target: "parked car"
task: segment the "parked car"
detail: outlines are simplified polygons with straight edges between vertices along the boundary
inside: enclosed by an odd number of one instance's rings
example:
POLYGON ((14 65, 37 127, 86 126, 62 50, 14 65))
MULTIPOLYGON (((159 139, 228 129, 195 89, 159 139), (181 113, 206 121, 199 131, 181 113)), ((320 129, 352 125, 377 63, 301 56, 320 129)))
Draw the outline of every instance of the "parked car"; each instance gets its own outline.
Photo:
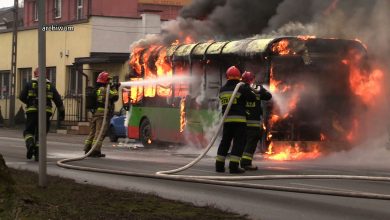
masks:
POLYGON ((108 132, 108 136, 111 142, 117 142, 118 140, 118 138, 125 138, 127 137, 126 133, 126 128, 124 125, 124 123, 126 115, 126 111, 122 108, 120 111, 111 118, 108 132))

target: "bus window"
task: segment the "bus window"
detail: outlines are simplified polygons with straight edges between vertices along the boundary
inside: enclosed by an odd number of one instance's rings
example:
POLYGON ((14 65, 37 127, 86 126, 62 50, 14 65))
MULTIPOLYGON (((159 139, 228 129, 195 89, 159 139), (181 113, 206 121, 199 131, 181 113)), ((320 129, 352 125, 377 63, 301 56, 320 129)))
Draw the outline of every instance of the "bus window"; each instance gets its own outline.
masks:
MULTIPOLYGON (((134 85, 130 87, 130 103, 132 104, 136 104, 140 102, 142 100, 143 96, 143 86, 139 85, 134 85)), ((142 80, 142 78, 131 78, 130 81, 137 81, 142 80)))
MULTIPOLYGON (((170 63, 167 59, 167 54, 166 56, 167 51, 164 47, 159 53, 157 61, 155 63, 157 70, 157 77, 172 77, 172 67, 170 63)), ((158 83, 156 88, 157 92, 157 96, 164 97, 171 97, 172 93, 172 84, 168 82, 169 83, 158 83)))
MULTIPOLYGON (((144 88, 144 96, 147 97, 155 97, 156 93, 156 86, 155 84, 151 84, 149 85, 145 85, 144 88)), ((149 78, 145 78, 145 80, 151 80, 156 78, 154 77, 147 77, 149 78)))
POLYGON ((123 108, 127 111, 129 110, 130 100, 130 89, 128 88, 122 88, 122 104, 123 108))
MULTIPOLYGON (((177 97, 186 97, 189 93, 189 85, 188 81, 183 81, 174 84, 174 96, 177 97)), ((176 62, 174 66, 174 72, 176 76, 188 76, 189 74, 189 63, 187 62, 176 62)))
POLYGON ((220 78, 221 80, 220 73, 220 67, 217 61, 212 61, 208 60, 206 66, 206 97, 210 98, 208 99, 213 99, 218 98, 219 90, 221 86, 221 83, 220 78))
POLYGON ((203 93, 204 85, 204 79, 203 68, 203 64, 201 60, 194 60, 192 64, 192 78, 191 83, 190 94, 191 98, 196 99, 197 104, 201 104, 201 103, 204 98, 204 91, 203 93))

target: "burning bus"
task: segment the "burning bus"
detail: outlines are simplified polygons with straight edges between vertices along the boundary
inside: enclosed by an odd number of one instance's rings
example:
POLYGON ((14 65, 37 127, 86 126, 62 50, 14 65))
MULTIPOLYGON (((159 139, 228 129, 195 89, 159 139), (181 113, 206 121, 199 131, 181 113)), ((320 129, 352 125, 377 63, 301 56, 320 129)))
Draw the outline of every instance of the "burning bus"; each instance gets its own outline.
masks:
POLYGON ((256 76, 256 81, 269 89, 273 95, 273 99, 263 104, 263 126, 264 132, 262 146, 270 159, 277 159, 286 154, 316 158, 321 152, 347 148, 355 141, 359 128, 359 111, 367 106, 376 94, 366 85, 380 81, 381 73, 372 73, 368 64, 367 52, 365 46, 357 40, 331 39, 316 38, 309 36, 299 36, 297 37, 282 37, 266 39, 254 38, 233 41, 174 44, 170 46, 154 45, 133 48, 129 63, 132 71, 130 82, 157 80, 153 83, 135 84, 122 90, 123 104, 129 110, 128 137, 141 140, 145 146, 160 142, 177 143, 196 142, 201 143, 209 128, 218 118, 215 113, 219 113, 219 102, 218 95, 220 87, 226 82, 225 72, 228 67, 234 65, 241 69, 253 72, 256 76), (189 77, 188 79, 174 81, 177 77, 189 77), (173 79, 159 82, 158 78, 173 79))

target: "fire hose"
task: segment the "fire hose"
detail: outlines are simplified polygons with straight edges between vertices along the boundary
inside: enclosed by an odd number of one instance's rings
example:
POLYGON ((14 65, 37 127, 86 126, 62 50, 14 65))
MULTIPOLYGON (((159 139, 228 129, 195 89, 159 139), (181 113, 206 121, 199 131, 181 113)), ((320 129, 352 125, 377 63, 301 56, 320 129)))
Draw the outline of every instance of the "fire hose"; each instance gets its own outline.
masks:
MULTIPOLYGON (((312 194, 360 198, 384 200, 390 200, 390 195, 385 194, 381 194, 361 192, 354 192, 337 190, 312 189, 292 187, 257 184, 241 182, 236 182, 239 180, 266 180, 289 179, 333 179, 352 180, 379 181, 390 182, 390 177, 378 176, 364 176, 342 175, 273 175, 251 176, 200 176, 178 175, 171 175, 190 168, 200 161, 212 147, 223 125, 223 122, 229 112, 235 96, 239 88, 245 83, 238 83, 234 90, 219 124, 218 130, 202 153, 192 161, 184 166, 173 170, 159 171, 154 174, 132 172, 79 166, 66 164, 73 161, 79 161, 84 159, 90 155, 96 147, 97 143, 93 144, 92 149, 83 156, 74 158, 64 159, 57 162, 57 166, 65 168, 86 171, 96 172, 128 176, 140 177, 170 180, 217 185, 224 186, 248 188, 257 189, 279 191, 312 194)), ((106 92, 104 113, 102 126, 99 132, 98 138, 100 138, 103 133, 106 121, 108 105, 109 92, 107 92, 106 92)), ((110 89, 110 85, 107 86, 107 91, 110 89)))

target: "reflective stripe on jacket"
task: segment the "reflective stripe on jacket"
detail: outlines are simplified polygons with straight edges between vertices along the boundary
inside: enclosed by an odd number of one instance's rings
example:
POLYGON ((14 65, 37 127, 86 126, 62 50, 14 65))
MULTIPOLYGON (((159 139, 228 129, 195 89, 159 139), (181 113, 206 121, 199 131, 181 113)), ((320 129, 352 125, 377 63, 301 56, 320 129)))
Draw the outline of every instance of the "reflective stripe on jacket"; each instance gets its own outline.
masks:
MULTIPOLYGON (((229 112, 227 116, 224 121, 225 122, 246 123, 246 117, 245 106, 247 101, 256 101, 256 95, 252 91, 246 83, 245 85, 241 86, 235 96, 229 112)), ((222 107, 222 113, 224 113, 231 97, 236 86, 239 82, 239 80, 228 80, 226 84, 220 89, 219 97, 222 107)))
MULTIPOLYGON (((106 93, 106 87, 102 86, 96 90, 97 107, 96 112, 98 114, 102 114, 104 113, 106 93)), ((113 102, 117 100, 118 96, 118 92, 115 88, 111 88, 109 92, 109 104, 108 108, 109 108, 108 112, 114 111, 113 110, 114 107, 113 102)))
MULTIPOLYGON (((22 102, 26 104, 26 113, 38 112, 38 84, 37 80, 33 79, 32 81, 27 83, 21 92, 19 98, 22 102)), ((46 99, 47 97, 46 104, 46 112, 50 114, 54 113, 53 112, 52 107, 52 102, 53 100, 58 108, 63 108, 63 103, 59 94, 55 87, 50 82, 46 82, 46 99)))
POLYGON ((271 93, 269 93, 266 89, 262 88, 258 91, 260 92, 256 94, 256 100, 254 101, 247 101, 246 105, 247 127, 261 127, 262 110, 261 101, 262 100, 270 100, 272 97, 271 93))

